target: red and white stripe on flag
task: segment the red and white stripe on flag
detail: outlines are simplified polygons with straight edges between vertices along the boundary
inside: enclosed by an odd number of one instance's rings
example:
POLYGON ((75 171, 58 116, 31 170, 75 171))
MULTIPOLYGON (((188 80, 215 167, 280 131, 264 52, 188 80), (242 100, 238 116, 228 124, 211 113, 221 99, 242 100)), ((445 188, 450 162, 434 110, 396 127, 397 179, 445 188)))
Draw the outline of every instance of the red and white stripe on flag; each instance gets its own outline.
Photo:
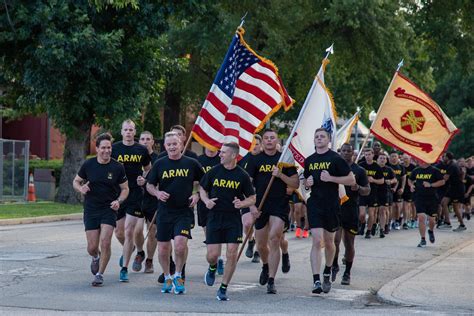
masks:
POLYGON ((239 157, 243 157, 251 150, 255 133, 262 129, 267 120, 283 106, 286 111, 292 106, 293 101, 287 92, 278 74, 277 68, 269 61, 257 55, 245 42, 243 38, 243 29, 239 29, 227 53, 223 63, 209 92, 193 128, 192 133, 193 137, 204 146, 211 149, 218 150, 225 142, 237 142, 240 147, 239 157))

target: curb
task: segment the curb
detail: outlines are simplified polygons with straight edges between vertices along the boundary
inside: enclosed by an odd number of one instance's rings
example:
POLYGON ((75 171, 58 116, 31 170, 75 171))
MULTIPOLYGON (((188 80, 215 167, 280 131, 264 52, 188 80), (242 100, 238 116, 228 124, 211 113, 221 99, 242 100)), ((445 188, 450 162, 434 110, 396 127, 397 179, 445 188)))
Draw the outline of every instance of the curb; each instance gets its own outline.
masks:
POLYGON ((418 267, 395 279, 389 282, 383 286, 376 294, 378 299, 385 303, 394 305, 411 306, 420 306, 418 304, 398 298, 393 296, 394 291, 402 284, 406 281, 412 278, 434 265, 444 260, 448 257, 473 243, 474 243, 474 240, 467 240, 467 241, 453 248, 442 254, 438 257, 434 258, 418 267))
POLYGON ((71 214, 61 215, 43 216, 35 217, 22 218, 8 219, 4 219, 0 220, 0 226, 17 225, 23 224, 46 223, 60 221, 79 220, 83 220, 83 213, 75 213, 71 214))

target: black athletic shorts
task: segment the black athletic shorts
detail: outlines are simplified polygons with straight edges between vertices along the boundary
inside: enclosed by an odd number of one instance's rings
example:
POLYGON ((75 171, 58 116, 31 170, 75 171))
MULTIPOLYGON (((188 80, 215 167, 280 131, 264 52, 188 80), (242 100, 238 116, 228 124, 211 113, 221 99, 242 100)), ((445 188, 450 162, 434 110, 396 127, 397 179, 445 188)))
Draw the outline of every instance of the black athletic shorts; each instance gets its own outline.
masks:
POLYGON ((446 196, 447 196, 447 190, 446 186, 442 186, 444 187, 438 188, 437 193, 438 199, 438 203, 441 203, 442 199, 446 196))
POLYGON ((206 244, 238 243, 242 242, 243 229, 242 224, 240 212, 222 212, 214 211, 210 210, 207 217, 206 234, 206 244))
POLYGON ((201 227, 206 227, 207 223, 208 216, 209 210, 202 201, 198 201, 197 207, 198 225, 201 227))
POLYGON ((151 223, 151 222, 153 219, 154 215, 157 210, 157 208, 155 207, 146 207, 141 209, 145 218, 147 222, 151 223))
POLYGON ((340 211, 336 210, 323 210, 315 208, 311 209, 308 208, 307 215, 309 226, 311 228, 322 228, 330 232, 334 232, 338 230, 340 225, 339 216, 336 214, 340 211))
POLYGON ((116 227, 117 213, 113 210, 111 208, 99 211, 90 211, 86 210, 84 211, 83 220, 86 231, 91 230, 95 230, 100 229, 101 224, 106 224, 111 226, 116 227))
POLYGON ((450 198, 452 203, 462 203, 464 199, 464 187, 460 187, 458 188, 450 188, 446 195, 446 196, 450 198))
POLYGON ((404 202, 413 202, 413 193, 408 189, 407 189, 403 192, 402 197, 404 202))
POLYGON ((378 200, 376 194, 370 194, 367 196, 360 196, 359 201, 359 206, 375 207, 379 206, 378 200))
POLYGON ((434 197, 432 198, 424 198, 416 199, 415 202, 416 212, 417 214, 422 213, 423 213, 429 216, 437 216, 438 206, 439 206, 438 199, 434 197))
MULTIPOLYGON (((256 219, 255 225, 255 229, 258 230, 262 229, 266 226, 269 221, 270 216, 274 216, 279 218, 283 220, 284 224, 284 229, 287 229, 289 226, 289 200, 279 200, 275 202, 277 203, 272 203, 272 201, 267 199, 267 200, 263 206, 262 211, 260 217, 256 219)), ((258 200, 257 205, 261 204, 258 200)))
POLYGON ((353 204, 349 203, 345 203, 341 205, 341 210, 339 214, 340 223, 342 228, 350 233, 354 235, 358 235, 359 225, 359 211, 357 206, 353 204))
POLYGON ((402 202, 404 201, 403 196, 403 194, 399 194, 398 192, 394 192, 393 195, 393 202, 398 203, 402 202))
POLYGON ((392 200, 389 192, 383 193, 384 192, 379 192, 377 195, 378 206, 387 206, 387 207, 391 205, 392 204, 392 200))
POLYGON ((270 216, 274 216, 280 218, 284 223, 284 230, 288 229, 290 223, 289 222, 289 214, 287 213, 279 213, 273 212, 275 213, 262 212, 260 216, 256 220, 255 225, 255 229, 258 230, 262 229, 266 226, 269 221, 270 216))
POLYGON ((127 214, 137 217, 141 218, 145 217, 142 211, 143 188, 137 187, 130 189, 129 194, 126 200, 124 201, 119 210, 119 214, 117 220, 121 219, 123 217, 127 214))
POLYGON ((190 209, 184 209, 179 211, 175 210, 170 211, 168 210, 158 210, 156 221, 157 230, 156 235, 156 239, 161 242, 166 242, 171 240, 176 236, 183 236, 192 239, 191 234, 191 229, 193 228, 194 220, 194 212, 190 209))

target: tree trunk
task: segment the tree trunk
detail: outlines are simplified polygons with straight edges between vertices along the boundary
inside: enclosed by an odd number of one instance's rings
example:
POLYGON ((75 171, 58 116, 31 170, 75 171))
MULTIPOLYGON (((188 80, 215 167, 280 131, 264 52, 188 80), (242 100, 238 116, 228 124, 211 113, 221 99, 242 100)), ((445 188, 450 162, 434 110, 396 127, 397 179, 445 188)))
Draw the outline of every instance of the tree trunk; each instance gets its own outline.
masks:
POLYGON ((61 172, 59 187, 56 197, 56 201, 58 202, 70 204, 77 204, 81 202, 81 197, 73 188, 72 184, 74 178, 85 160, 86 154, 89 146, 91 129, 89 126, 85 131, 78 133, 72 137, 67 137, 63 157, 63 166, 61 172))
POLYGON ((180 116, 181 100, 181 96, 179 92, 173 90, 173 87, 167 87, 165 91, 164 100, 165 98, 164 119, 164 133, 168 132, 173 125, 180 124, 180 116))

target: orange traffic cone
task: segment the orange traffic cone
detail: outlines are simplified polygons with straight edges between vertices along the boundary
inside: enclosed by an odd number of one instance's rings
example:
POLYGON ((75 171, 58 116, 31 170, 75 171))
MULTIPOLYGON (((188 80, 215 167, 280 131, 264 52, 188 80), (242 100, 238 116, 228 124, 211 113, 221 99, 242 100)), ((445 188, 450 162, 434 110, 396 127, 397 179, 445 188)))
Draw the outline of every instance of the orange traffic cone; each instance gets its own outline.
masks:
POLYGON ((33 175, 31 172, 29 178, 28 195, 28 199, 27 197, 28 202, 36 202, 36 198, 35 191, 34 180, 33 175))

